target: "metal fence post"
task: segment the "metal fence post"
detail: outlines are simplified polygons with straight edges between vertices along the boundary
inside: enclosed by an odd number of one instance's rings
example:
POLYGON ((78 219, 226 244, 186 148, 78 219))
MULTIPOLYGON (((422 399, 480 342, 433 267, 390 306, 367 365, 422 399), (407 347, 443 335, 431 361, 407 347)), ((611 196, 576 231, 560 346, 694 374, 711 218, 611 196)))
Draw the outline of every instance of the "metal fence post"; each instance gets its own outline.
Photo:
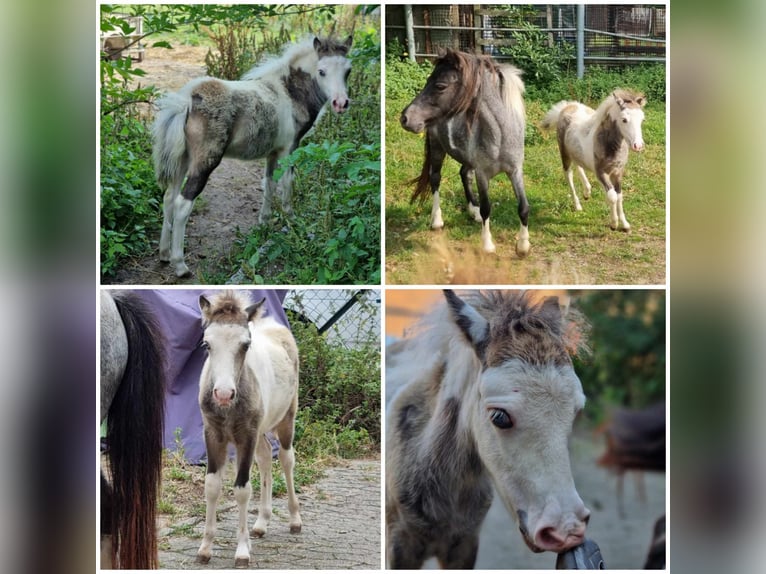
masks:
POLYGON ((414 27, 413 10, 412 5, 404 5, 406 34, 407 38, 407 45, 408 57, 412 62, 416 62, 415 52, 416 54, 416 49, 414 35, 414 27))
POLYGON ((578 4, 577 7, 576 30, 576 59, 577 75, 578 79, 582 79, 584 75, 584 54, 585 50, 584 41, 585 13, 585 8, 584 4, 578 4))

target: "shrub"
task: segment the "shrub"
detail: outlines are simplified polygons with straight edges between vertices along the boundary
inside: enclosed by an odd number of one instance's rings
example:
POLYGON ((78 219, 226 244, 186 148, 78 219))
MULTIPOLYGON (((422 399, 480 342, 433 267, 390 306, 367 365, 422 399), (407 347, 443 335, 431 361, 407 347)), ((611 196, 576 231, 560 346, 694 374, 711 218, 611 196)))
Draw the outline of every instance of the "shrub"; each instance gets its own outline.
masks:
POLYGON ((429 62, 417 63, 410 60, 406 57, 405 49, 397 39, 387 44, 386 55, 386 99, 391 100, 403 100, 410 101, 422 90, 432 70, 432 66, 429 62))

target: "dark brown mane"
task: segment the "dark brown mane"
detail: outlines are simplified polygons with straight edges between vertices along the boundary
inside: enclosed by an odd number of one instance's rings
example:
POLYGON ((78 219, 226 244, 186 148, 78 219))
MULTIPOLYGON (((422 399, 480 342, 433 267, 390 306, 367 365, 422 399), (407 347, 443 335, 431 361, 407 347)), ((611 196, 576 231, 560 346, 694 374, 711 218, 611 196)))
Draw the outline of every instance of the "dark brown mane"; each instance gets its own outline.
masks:
POLYGON ((466 299, 490 322, 490 341, 487 349, 486 360, 487 366, 497 365, 514 358, 519 359, 531 364, 540 365, 548 363, 567 364, 571 362, 571 355, 588 349, 585 339, 587 324, 583 317, 575 310, 569 308, 564 318, 557 297, 547 297, 541 300, 531 291, 487 291, 466 299))
POLYGON ((466 112, 475 104, 475 100, 481 96, 483 81, 483 76, 486 71, 494 78, 499 78, 499 71, 496 63, 489 56, 478 56, 464 52, 449 50, 435 61, 435 68, 445 66, 455 70, 460 74, 462 81, 462 89, 459 96, 455 101, 449 115, 453 115, 466 112))

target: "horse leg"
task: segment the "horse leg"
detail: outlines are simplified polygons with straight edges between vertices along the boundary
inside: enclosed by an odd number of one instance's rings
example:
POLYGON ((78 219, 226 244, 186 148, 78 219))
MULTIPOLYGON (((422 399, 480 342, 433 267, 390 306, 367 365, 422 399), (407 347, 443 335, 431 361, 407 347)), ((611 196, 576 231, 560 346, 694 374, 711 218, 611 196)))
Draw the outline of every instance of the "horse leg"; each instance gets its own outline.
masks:
POLYGON ((171 243, 171 256, 170 260, 177 277, 182 277, 191 274, 184 261, 184 249, 185 229, 193 207, 194 200, 203 190, 211 173, 219 165, 223 155, 222 154, 208 157, 201 166, 192 166, 190 173, 180 195, 175 196, 173 211, 173 225, 171 243))
POLYGON ((295 534, 301 532, 302 526, 302 520, 300 514, 299 503, 295 492, 294 483, 294 476, 295 454, 292 444, 294 431, 294 413, 290 412, 280 424, 276 428, 277 433, 280 443, 279 458, 285 477, 286 487, 288 499, 288 509, 290 516, 290 532, 295 534))
POLYGON ((267 159, 266 171, 262 182, 264 193, 262 206, 259 215, 259 224, 263 224, 267 223, 272 214, 272 206, 273 198, 277 184, 274 180, 274 174, 280 154, 272 153, 267 159))
POLYGON ((426 546, 422 540, 411 532, 402 527, 394 526, 389 529, 387 552, 388 568, 393 569, 399 569, 416 570, 421 568, 426 558, 426 546))
MULTIPOLYGON (((572 197, 576 211, 582 211, 582 207, 576 192, 576 190, 573 179, 573 170, 575 166, 570 158, 562 153, 562 162, 566 178, 572 197)), ((577 168, 581 170, 581 169, 578 165, 577 168)))
POLYGON ((472 183, 471 179, 473 170, 465 165, 461 165, 460 176, 467 202, 468 213, 478 222, 482 222, 479 206, 472 192, 472 183))
POLYGON ((615 190, 617 195, 617 213, 621 228, 621 230, 625 232, 629 232, 631 227, 625 216, 623 208, 623 195, 621 191, 621 182, 618 176, 615 186, 615 190))
POLYGON ((250 471, 253 461, 255 442, 254 437, 250 436, 237 445, 237 463, 238 469, 234 484, 234 497, 238 507, 239 515, 237 534, 237 547, 235 555, 235 568, 249 567, 250 559, 250 541, 248 525, 248 506, 252 491, 252 486, 250 482, 250 471))
POLYGON ((215 439, 210 432, 205 431, 205 439, 208 462, 205 484, 206 510, 206 521, 203 539, 197 553, 197 561, 204 564, 209 562, 212 554, 212 546, 216 531, 216 509, 222 486, 222 471, 226 458, 226 444, 215 439))
POLYGON ((591 194, 592 187, 582 166, 577 165, 577 169, 582 182, 584 187, 583 196, 586 200, 590 198, 591 194))
POLYGON ((618 204, 620 201, 620 196, 613 185, 608 173, 598 173, 598 178, 606 190, 606 198, 610 211, 610 228, 613 230, 617 230, 619 221, 618 212, 618 204))
POLYGON ((482 171, 475 172, 477 185, 479 193, 480 207, 480 212, 482 220, 482 249, 487 253, 494 253, 496 248, 492 240, 490 229, 490 218, 491 206, 488 194, 488 179, 482 171))
POLYGON ((526 196, 523 178, 523 173, 521 168, 516 168, 507 175, 511 181, 517 200, 518 210, 518 214, 520 221, 520 229, 516 245, 516 252, 519 257, 524 257, 529 253, 530 247, 528 225, 529 205, 526 196))
POLYGON ((294 168, 290 167, 283 173, 279 183, 281 190, 281 200, 284 213, 289 216, 293 214, 292 199, 294 172, 294 168))
POLYGON ((159 251, 160 261, 166 263, 170 261, 171 257, 171 241, 174 218, 174 211, 175 201, 180 193, 183 177, 180 180, 171 182, 165 192, 163 203, 163 223, 160 236, 159 251))
POLYGON ((258 517, 252 530, 252 535, 260 538, 266 534, 272 513, 272 456, 271 445, 264 435, 260 434, 256 440, 255 456, 260 476, 260 483, 261 487, 258 517))
POLYGON ((466 570, 474 568, 478 551, 478 547, 479 543, 477 534, 466 535, 453 539, 446 552, 436 556, 441 569, 459 569, 466 570))
POLYGON ((445 152, 439 147, 434 146, 431 142, 431 162, 429 176, 429 180, 432 192, 431 229, 438 230, 444 227, 440 205, 440 199, 439 190, 441 178, 441 170, 445 156, 445 152))

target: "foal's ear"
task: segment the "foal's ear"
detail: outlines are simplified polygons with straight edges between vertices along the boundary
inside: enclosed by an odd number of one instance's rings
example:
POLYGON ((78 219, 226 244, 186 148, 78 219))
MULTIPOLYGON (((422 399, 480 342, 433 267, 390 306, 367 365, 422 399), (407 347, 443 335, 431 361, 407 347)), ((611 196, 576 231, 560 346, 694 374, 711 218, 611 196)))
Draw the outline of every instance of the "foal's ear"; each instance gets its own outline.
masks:
POLYGON ((474 349, 479 359, 483 361, 486 349, 489 339, 489 322, 472 307, 461 299, 451 290, 444 290, 444 294, 453 320, 467 339, 474 349))
POLYGON ((647 101, 645 96, 641 95, 636 98, 636 102, 639 106, 643 108, 645 106, 646 102, 647 101))
POLYGON ((322 42, 319 38, 315 36, 313 42, 313 44, 314 50, 318 52, 322 46, 322 42))
POLYGON ((564 302, 563 305, 558 296, 547 296, 544 300, 540 308, 540 314, 545 320, 547 324, 559 334, 561 333, 562 318, 566 315, 569 305, 568 301, 564 302))
POLYGON ((259 301, 245 309, 245 314, 246 312, 249 321, 254 321, 263 316, 266 310, 264 305, 265 301, 265 297, 259 301))
POLYGON ((351 47, 353 42, 353 36, 351 35, 349 35, 345 41, 344 44, 344 45, 348 51, 351 47))
POLYGON ((209 324, 210 320, 210 311, 211 305, 208 299, 204 295, 200 295, 199 300, 199 306, 201 311, 202 325, 203 329, 209 324))

